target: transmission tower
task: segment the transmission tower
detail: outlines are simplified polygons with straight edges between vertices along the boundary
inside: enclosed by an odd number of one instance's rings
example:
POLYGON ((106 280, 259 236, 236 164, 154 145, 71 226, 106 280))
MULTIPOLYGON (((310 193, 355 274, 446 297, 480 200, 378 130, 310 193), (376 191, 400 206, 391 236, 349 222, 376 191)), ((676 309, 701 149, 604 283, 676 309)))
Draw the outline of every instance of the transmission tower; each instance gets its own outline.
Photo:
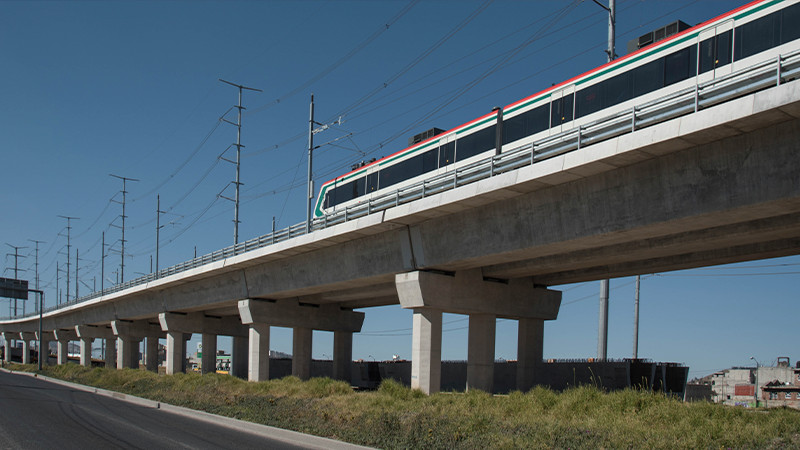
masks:
POLYGON ((122 192, 122 203, 112 199, 115 203, 121 203, 122 207, 122 213, 121 217, 122 221, 121 232, 121 250, 120 283, 124 283, 124 270, 125 262, 124 264, 125 252, 125 220, 127 217, 125 213, 126 203, 126 193, 127 195, 126 185, 127 181, 132 181, 137 182, 140 180, 131 178, 119 176, 112 174, 108 174, 111 176, 122 180, 123 184, 122 192))
POLYGON ((241 150, 244 146, 241 143, 242 111, 247 108, 242 107, 242 90, 249 90, 259 92, 263 92, 262 90, 237 84, 221 79, 218 80, 222 82, 238 88, 238 104, 235 106, 238 110, 238 118, 236 123, 230 121, 222 117, 221 120, 237 127, 237 132, 236 151, 236 158, 234 162, 223 158, 222 159, 228 162, 234 163, 236 167, 234 184, 235 186, 235 196, 233 200, 226 197, 223 198, 234 201, 234 245, 238 243, 239 206, 239 194, 241 182, 240 181, 240 164, 241 150))
POLYGON ((67 274, 66 283, 66 290, 65 301, 68 302, 69 300, 70 277, 69 273, 70 265, 71 241, 70 243, 71 220, 76 220, 80 218, 75 217, 59 215, 58 217, 67 219, 67 236, 67 259, 66 276, 67 274))
MULTIPOLYGON (((18 280, 19 278, 18 274, 20 270, 25 271, 24 269, 19 269, 18 264, 19 257, 22 256, 23 258, 26 256, 18 254, 20 249, 28 248, 27 247, 21 246, 15 246, 7 243, 5 244, 14 249, 14 253, 7 253, 6 256, 14 256, 14 279, 18 280)), ((18 301, 15 297, 13 312, 14 316, 16 316, 18 312, 18 301)), ((23 301, 23 316, 25 312, 25 304, 23 301)), ((11 309, 11 304, 9 304, 9 308, 11 309)))
MULTIPOLYGON (((35 243, 35 289, 39 291, 39 263, 38 263, 39 245, 41 243, 45 243, 45 241, 42 241, 29 239, 29 241, 35 243)), ((35 302, 35 311, 38 312, 39 305, 38 302, 35 302)))

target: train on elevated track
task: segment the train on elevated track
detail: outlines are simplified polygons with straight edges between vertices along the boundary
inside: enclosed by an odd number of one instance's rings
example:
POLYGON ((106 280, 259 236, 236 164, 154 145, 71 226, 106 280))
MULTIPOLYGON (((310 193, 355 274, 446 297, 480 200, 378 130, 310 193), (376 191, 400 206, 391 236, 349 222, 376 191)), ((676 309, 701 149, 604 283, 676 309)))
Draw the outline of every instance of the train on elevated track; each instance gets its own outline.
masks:
POLYGON ((314 216, 319 218, 398 190, 437 175, 452 171, 497 154, 530 145, 534 141, 567 131, 663 97, 670 93, 719 78, 742 69, 800 49, 800 0, 758 0, 693 27, 678 22, 640 37, 634 44, 635 51, 599 67, 447 131, 434 129, 415 138, 420 141, 391 155, 357 168, 322 185, 314 209, 314 216))

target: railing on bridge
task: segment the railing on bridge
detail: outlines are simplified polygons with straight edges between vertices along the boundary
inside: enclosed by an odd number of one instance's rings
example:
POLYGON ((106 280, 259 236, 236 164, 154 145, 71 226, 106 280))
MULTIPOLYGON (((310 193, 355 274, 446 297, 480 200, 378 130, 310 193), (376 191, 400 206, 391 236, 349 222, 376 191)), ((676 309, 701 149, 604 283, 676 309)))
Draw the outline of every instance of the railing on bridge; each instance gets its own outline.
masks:
MULTIPOLYGON (((584 147, 675 118, 798 78, 800 71, 800 50, 735 72, 731 74, 675 92, 669 95, 561 133, 509 150, 492 157, 377 197, 314 220, 311 232, 365 216, 494 176, 534 164, 539 161, 565 153, 579 150, 584 147)), ((129 281, 46 309, 46 312, 70 306, 182 272, 306 234, 305 221, 216 251, 129 281)))

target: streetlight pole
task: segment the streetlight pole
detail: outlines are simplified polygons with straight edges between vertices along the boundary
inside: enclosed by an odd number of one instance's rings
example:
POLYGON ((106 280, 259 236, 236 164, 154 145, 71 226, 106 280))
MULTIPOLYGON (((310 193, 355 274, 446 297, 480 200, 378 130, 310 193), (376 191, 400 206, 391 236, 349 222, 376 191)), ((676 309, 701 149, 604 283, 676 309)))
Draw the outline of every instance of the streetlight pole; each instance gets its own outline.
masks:
POLYGON ((754 361, 755 361, 756 365, 755 380, 754 393, 755 407, 758 407, 758 377, 759 367, 760 365, 758 361, 755 357, 751 356, 750 359, 754 361))

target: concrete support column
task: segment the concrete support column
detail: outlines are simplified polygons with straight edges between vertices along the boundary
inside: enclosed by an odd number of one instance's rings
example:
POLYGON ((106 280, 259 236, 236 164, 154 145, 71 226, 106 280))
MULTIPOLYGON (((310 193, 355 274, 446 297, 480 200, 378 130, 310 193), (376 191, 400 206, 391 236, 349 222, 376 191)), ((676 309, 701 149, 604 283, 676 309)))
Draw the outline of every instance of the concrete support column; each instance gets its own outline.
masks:
POLYGON ((411 385, 412 389, 418 389, 427 394, 439 392, 441 383, 441 352, 442 330, 442 312, 438 310, 426 309, 413 309, 411 385))
POLYGON ((527 391, 536 385, 536 372, 542 361, 543 355, 544 320, 540 319, 521 318, 518 322, 517 381, 517 389, 523 392, 527 391))
POLYGON ((42 358, 42 365, 50 365, 49 358, 49 351, 50 341, 48 340, 42 339, 41 344, 41 348, 38 349, 39 357, 42 358))
POLYGON ((185 371, 186 345, 185 334, 177 331, 169 331, 167 334, 167 345, 166 368, 166 373, 169 375, 185 371))
POLYGON ((248 375, 248 337, 242 336, 232 336, 232 351, 231 374, 236 377, 245 379, 248 375))
POLYGON ((248 353, 248 381, 264 381, 269 379, 269 356, 270 334, 270 326, 262 323, 254 323, 249 325, 249 334, 248 338, 249 342, 248 353))
POLYGON ((477 389, 492 393, 494 382, 494 368, 496 321, 496 316, 489 314, 471 314, 469 318, 467 375, 466 390, 477 389))
POLYGON ((25 339, 21 339, 22 347, 22 364, 30 364, 30 341, 29 341, 25 339))
POLYGON ((201 338, 202 344, 201 373, 205 374, 208 373, 216 373, 217 335, 213 334, 203 333, 201 338))
POLYGON ((6 363, 11 362, 11 339, 9 338, 10 334, 10 333, 3 332, 4 342, 5 342, 4 347, 4 360, 6 363))
POLYGON ((82 366, 89 367, 91 366, 91 350, 94 339, 89 337, 80 337, 80 363, 82 366))
POLYGON ((106 368, 116 368, 117 358, 116 343, 117 339, 113 338, 105 338, 105 352, 104 359, 106 368))
POLYGON ((352 351, 353 333, 345 331, 334 331, 333 354, 333 378, 344 381, 348 383, 352 383, 352 351))
POLYGON ((139 369, 139 348, 140 340, 134 338, 130 336, 117 335, 117 369, 128 368, 139 369))
POLYGON ((310 374, 312 350, 312 334, 313 330, 309 328, 297 327, 293 327, 293 348, 292 371, 292 375, 296 376, 303 380, 310 379, 310 374))
POLYGON ((146 350, 145 354, 146 362, 146 370, 158 373, 158 369, 159 361, 158 354, 159 338, 155 336, 147 336, 146 339, 146 350))
POLYGON ((57 365, 63 365, 67 363, 68 359, 68 348, 69 340, 57 340, 57 365))

